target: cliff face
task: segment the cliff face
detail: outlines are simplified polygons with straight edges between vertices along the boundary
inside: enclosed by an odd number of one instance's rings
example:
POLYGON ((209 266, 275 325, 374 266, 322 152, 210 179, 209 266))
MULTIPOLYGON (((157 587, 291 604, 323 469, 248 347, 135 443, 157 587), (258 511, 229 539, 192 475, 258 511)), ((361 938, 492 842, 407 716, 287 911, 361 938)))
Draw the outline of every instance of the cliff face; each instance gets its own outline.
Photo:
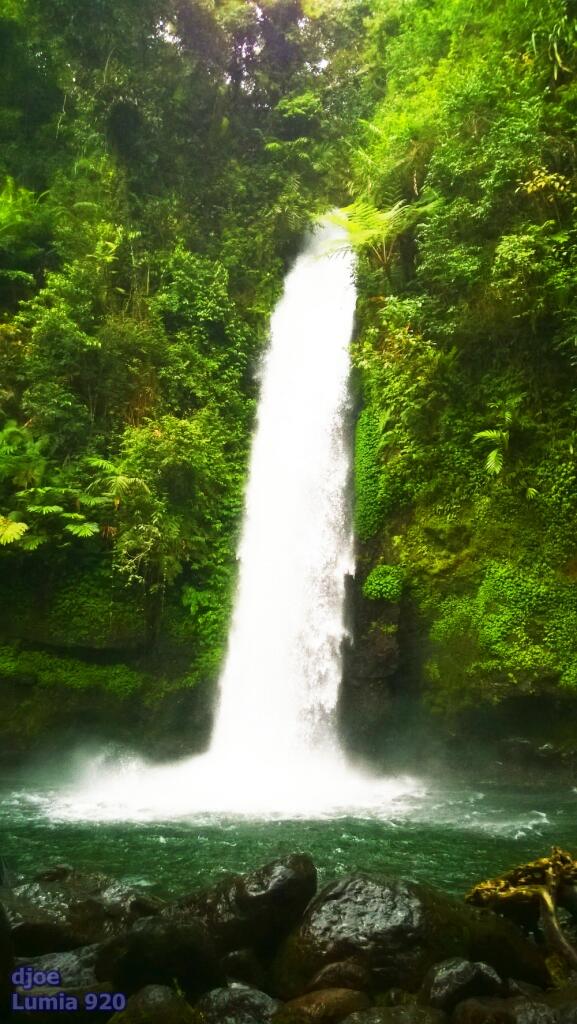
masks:
MULTIPOLYGON (((359 335, 353 352, 364 403, 357 423, 355 463, 356 529, 360 542, 359 583, 366 591, 374 574, 397 567, 403 575, 403 601, 411 610, 423 700, 442 722, 492 716, 495 706, 527 706, 532 701, 561 701, 575 724, 577 599, 574 523, 577 510, 574 369, 575 296, 568 285, 575 268, 577 171, 574 115, 577 85, 572 14, 566 3, 477 5, 474 10, 457 1, 432 7, 415 0, 376 20, 388 70, 386 91, 373 113, 370 131, 354 168, 359 197, 348 210, 359 252, 359 335)), ((375 611, 373 632, 390 627, 388 612, 375 611)), ((383 678, 388 678, 389 653, 382 653, 383 678)), ((376 672, 366 661, 369 690, 376 672)))
POLYGON ((343 643, 343 677, 338 709, 340 732, 350 753, 357 757, 379 757, 390 737, 396 710, 395 702, 400 684, 398 673, 399 666, 398 631, 399 607, 384 601, 370 601, 364 597, 358 579, 348 576, 346 582, 347 613, 349 634, 343 643))

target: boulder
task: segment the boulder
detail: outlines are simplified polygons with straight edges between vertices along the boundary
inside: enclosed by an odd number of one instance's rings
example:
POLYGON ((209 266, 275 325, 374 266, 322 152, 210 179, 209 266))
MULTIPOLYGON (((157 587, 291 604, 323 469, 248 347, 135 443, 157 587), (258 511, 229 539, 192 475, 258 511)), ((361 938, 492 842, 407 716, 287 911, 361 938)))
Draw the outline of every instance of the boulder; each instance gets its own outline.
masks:
POLYGON ((505 986, 494 969, 488 965, 480 962, 473 962, 459 958, 452 958, 434 966, 427 974, 421 990, 421 1000, 436 1008, 451 1012, 458 1003, 475 996, 502 996, 505 991, 505 986))
POLYGON ((286 1009, 299 1012, 304 1016, 305 1020, 322 1024, 338 1024, 354 1012, 370 1008, 371 1001, 365 993, 347 988, 339 989, 335 988, 315 991, 304 995, 286 1004, 286 1009))
POLYGON ((68 865, 58 864, 40 873, 30 882, 15 887, 5 893, 4 900, 11 927, 16 955, 31 957, 55 951, 69 951, 82 946, 102 941, 127 929, 139 918, 160 913, 163 902, 138 890, 100 874, 84 874, 73 871, 68 865))
POLYGON ((100 948, 98 944, 94 944, 71 951, 51 953, 32 958, 17 959, 16 967, 30 965, 34 970, 46 972, 57 971, 60 976, 62 989, 83 988, 89 991, 91 985, 95 985, 99 982, 95 972, 96 959, 100 948))
POLYGON ((446 1014, 433 1008, 413 1006, 398 1006, 396 1007, 376 1007, 369 1010, 356 1013, 345 1019, 344 1024, 445 1024, 448 1020, 446 1014))
POLYGON ((577 986, 572 986, 550 992, 546 994, 542 994, 538 999, 556 1011, 558 1024, 577 1024, 577 986))
POLYGON ((506 995, 511 997, 522 996, 529 999, 537 998, 538 999, 543 996, 543 990, 537 986, 527 982, 516 979, 509 978, 506 983, 506 995))
POLYGON ((202 924, 189 918, 183 920, 152 917, 138 920, 131 931, 110 940, 99 947, 95 964, 96 975, 99 980, 110 979, 115 989, 129 995, 148 985, 171 985, 176 981, 188 998, 193 999, 223 983, 224 977, 209 935, 202 924))
POLYGON ((17 1012, 18 1019, 31 1024, 58 1024, 72 1020, 77 1024, 87 1024, 91 1021, 103 1022, 109 1019, 115 1011, 90 1011, 84 1008, 84 998, 89 993, 101 993, 114 991, 114 987, 110 981, 106 980, 99 982, 95 974, 95 960, 99 948, 96 944, 72 951, 49 954, 39 957, 16 961, 16 967, 29 966, 36 971, 50 972, 58 971, 62 982, 57 986, 45 986, 24 990, 19 987, 14 988, 23 1003, 26 996, 38 999, 42 997, 54 997, 56 993, 63 992, 68 996, 75 997, 78 1002, 78 1010, 73 1012, 59 1012, 46 1008, 28 1012, 22 1011, 17 1012))
POLYGON ((233 984, 228 987, 218 988, 207 993, 196 1005, 195 1010, 202 1024, 270 1024, 275 1014, 280 1007, 280 1003, 263 992, 245 985, 233 984))
POLYGON ((329 964, 352 958, 364 963, 371 969, 377 988, 384 990, 394 986, 416 991, 428 969, 440 960, 458 956, 486 962, 502 976, 513 976, 545 984, 550 980, 542 954, 512 924, 487 911, 477 910, 427 886, 391 877, 359 874, 346 877, 326 886, 310 904, 301 922, 283 943, 272 964, 271 979, 274 992, 282 999, 290 1000, 302 993, 316 973, 329 964))
POLYGON ((14 966, 13 953, 13 945, 12 941, 9 921, 2 905, 0 903, 0 1020, 7 1014, 12 990, 11 981, 11 974, 14 966))
POLYGON ((251 949, 239 949, 226 954, 221 961, 222 967, 227 979, 243 983, 260 990, 265 984, 265 972, 258 958, 251 949))
POLYGON ((307 992, 331 988, 346 988, 363 992, 370 992, 373 986, 373 980, 370 970, 363 964, 352 959, 327 965, 318 972, 307 987, 307 992))
POLYGON ((164 912, 164 916, 190 914, 203 922, 214 939, 221 954, 245 947, 263 948, 268 952, 274 944, 281 940, 299 920, 316 891, 316 868, 308 855, 292 854, 245 875, 227 877, 216 886, 190 895, 170 905, 164 912))
POLYGON ((532 1002, 521 997, 508 999, 490 998, 469 999, 461 1003, 456 1007, 452 1019, 453 1024, 557 1024, 558 1016, 552 1008, 540 1002, 532 1002))
POLYGON ((189 1003, 168 986, 150 985, 145 987, 128 999, 125 1010, 114 1015, 111 1019, 115 1024, 195 1024, 196 1017, 189 1003))
POLYGON ((83 986, 70 986, 57 988, 51 987, 37 987, 26 991, 18 990, 20 1004, 25 1007, 25 999, 30 998, 37 1001, 34 1009, 19 1009, 14 1011, 13 1018, 26 1024, 67 1024, 72 1020, 77 1024, 103 1024, 112 1017, 114 1010, 88 1010, 85 1005, 85 998, 89 993, 104 996, 112 991, 110 983, 106 982, 83 986), (52 1002, 60 991, 67 997, 74 997, 78 1008, 73 1010, 50 1007, 52 1002))

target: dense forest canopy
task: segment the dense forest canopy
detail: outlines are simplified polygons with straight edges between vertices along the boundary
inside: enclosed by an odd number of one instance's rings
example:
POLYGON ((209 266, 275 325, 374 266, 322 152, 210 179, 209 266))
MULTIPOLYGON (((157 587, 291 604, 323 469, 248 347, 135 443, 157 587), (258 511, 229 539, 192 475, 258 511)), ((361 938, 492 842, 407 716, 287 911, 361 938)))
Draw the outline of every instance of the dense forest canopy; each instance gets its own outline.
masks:
POLYGON ((0 547, 2 604, 0 672, 7 684, 36 683, 30 730, 50 725, 54 693, 104 690, 117 700, 135 692, 153 702, 172 688, 213 685, 222 659, 236 570, 235 552, 258 385, 256 371, 284 272, 313 216, 334 206, 344 208, 358 257, 359 323, 353 352, 359 405, 355 447, 355 515, 361 584, 374 609, 373 636, 397 628, 379 618, 382 603, 403 603, 418 624, 419 662, 431 705, 442 710, 577 685, 577 598, 575 406, 577 298, 575 289, 577 4, 572 0, 352 0, 223 0, 2 0, 0 31, 0 547))

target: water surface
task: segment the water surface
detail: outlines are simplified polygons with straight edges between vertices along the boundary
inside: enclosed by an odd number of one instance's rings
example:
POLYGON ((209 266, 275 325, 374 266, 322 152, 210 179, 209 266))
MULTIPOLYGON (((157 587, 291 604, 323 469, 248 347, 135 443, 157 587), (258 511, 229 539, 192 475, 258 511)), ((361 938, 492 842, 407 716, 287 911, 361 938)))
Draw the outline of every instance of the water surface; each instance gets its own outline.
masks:
POLYGON ((6 780, 0 794, 1 853, 14 871, 26 875, 52 862, 65 861, 81 869, 102 871, 124 880, 153 887, 156 892, 180 894, 212 880, 226 872, 243 872, 292 851, 307 851, 314 857, 322 881, 352 870, 389 871, 433 884, 459 895, 477 881, 547 852, 553 844, 577 851, 577 794, 569 785, 559 785, 537 790, 521 787, 507 788, 489 781, 475 789, 465 782, 430 784, 414 796, 404 794, 390 806, 385 816, 379 811, 311 819, 229 817, 206 814, 163 821, 98 821, 66 820, 53 808, 61 806, 62 790, 20 788, 6 780))

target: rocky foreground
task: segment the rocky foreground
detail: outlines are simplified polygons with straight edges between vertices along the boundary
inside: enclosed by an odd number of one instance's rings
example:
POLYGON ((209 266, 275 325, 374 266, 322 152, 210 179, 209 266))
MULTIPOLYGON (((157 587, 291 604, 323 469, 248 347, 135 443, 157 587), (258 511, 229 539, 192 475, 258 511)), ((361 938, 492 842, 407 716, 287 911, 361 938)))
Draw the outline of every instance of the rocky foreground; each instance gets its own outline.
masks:
POLYGON ((577 1024, 577 987, 555 988, 544 950, 516 926, 488 910, 477 909, 432 888, 385 875, 349 875, 318 890, 315 865, 307 855, 294 854, 243 876, 228 876, 214 886, 174 901, 159 900, 101 875, 82 875, 61 864, 14 888, 0 888, 0 994, 7 1013, 3 1019, 37 1022, 110 1020, 116 1024, 374 1024, 577 1024), (57 977, 59 986, 14 987, 11 974, 19 967, 57 977), (128 999, 123 1011, 88 1009, 87 994, 123 993, 128 999), (53 1009, 57 992, 62 1003, 75 998, 78 1009, 53 1009))

